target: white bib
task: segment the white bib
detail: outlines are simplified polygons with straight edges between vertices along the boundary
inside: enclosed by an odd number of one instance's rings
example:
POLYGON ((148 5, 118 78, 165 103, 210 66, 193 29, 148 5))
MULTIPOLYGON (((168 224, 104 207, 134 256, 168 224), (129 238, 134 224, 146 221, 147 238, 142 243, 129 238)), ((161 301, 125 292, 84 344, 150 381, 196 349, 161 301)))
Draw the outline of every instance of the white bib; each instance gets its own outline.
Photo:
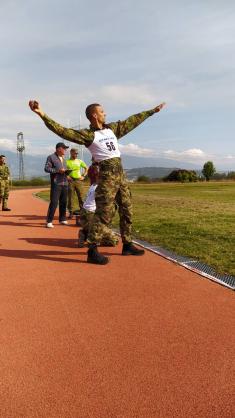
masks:
POLYGON ((99 162, 110 159, 116 157, 120 157, 120 153, 117 139, 115 135, 112 130, 108 128, 104 128, 104 129, 96 131, 95 130, 94 136, 94 140, 90 146, 88 148, 92 155, 95 161, 99 162))
POLYGON ((84 203, 83 206, 84 209, 91 212, 95 212, 96 208, 95 195, 95 191, 97 187, 97 184, 93 184, 95 185, 91 185, 89 189, 84 203))

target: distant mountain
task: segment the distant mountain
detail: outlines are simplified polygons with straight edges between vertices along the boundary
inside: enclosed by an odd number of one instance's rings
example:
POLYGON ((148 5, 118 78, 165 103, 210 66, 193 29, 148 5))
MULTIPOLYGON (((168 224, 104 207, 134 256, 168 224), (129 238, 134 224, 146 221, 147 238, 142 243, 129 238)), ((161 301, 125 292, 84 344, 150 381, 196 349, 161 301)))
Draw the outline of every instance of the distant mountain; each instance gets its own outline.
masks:
POLYGON ((125 169, 130 169, 138 167, 140 168, 147 167, 162 167, 169 168, 173 169, 175 167, 187 169, 192 170, 201 170, 202 167, 198 166, 198 165, 186 162, 182 162, 175 160, 166 159, 160 158, 152 158, 138 157, 130 156, 122 154, 122 159, 123 165, 125 169))
MULTIPOLYGON (((29 179, 33 177, 44 177, 48 175, 44 172, 45 161, 46 162, 47 155, 37 155, 39 156, 31 155, 27 155, 27 153, 24 157, 24 167, 25 179, 29 179)), ((9 151, 1 151, 7 158, 7 164, 9 165, 12 177, 15 179, 17 179, 19 175, 19 166, 17 153, 16 153, 9 151)), ((90 162, 88 158, 84 158, 85 162, 90 165, 90 162)))
POLYGON ((162 178, 168 175, 169 173, 178 168, 170 167, 172 168, 162 167, 142 167, 140 168, 126 169, 126 174, 128 179, 131 180, 135 180, 140 176, 146 176, 150 178, 151 179, 158 178, 162 178))
MULTIPOLYGON (((26 178, 39 177, 45 176, 47 174, 44 172, 45 158, 44 156, 25 155, 24 158, 24 168, 25 176, 26 178)), ((19 170, 19 166, 17 153, 16 153, 9 151, 0 151, 6 156, 7 160, 7 163, 10 168, 11 174, 13 178, 18 178, 19 170)))
MULTIPOLYGON (((122 157, 123 167, 127 170, 128 176, 131 179, 140 175, 145 175, 154 178, 158 178, 163 177, 171 172, 175 167, 194 170, 201 170, 201 167, 189 163, 185 163, 171 160, 156 158, 148 158, 128 156, 123 154, 122 157), (136 170, 131 173, 130 169, 136 170)), ((24 157, 24 169, 26 178, 39 177, 45 176, 44 167, 47 155, 26 155, 24 157)), ((10 167, 13 178, 18 178, 19 169, 17 153, 9 151, 1 151, 7 157, 7 161, 10 167)), ((84 161, 89 165, 91 161, 90 153, 86 151, 84 153, 84 161)))

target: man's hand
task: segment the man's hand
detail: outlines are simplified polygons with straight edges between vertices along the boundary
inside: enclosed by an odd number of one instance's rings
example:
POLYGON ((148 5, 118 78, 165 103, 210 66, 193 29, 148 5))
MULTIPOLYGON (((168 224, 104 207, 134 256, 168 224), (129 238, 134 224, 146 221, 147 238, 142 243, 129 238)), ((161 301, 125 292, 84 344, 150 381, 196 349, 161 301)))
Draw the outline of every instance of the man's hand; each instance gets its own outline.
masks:
POLYGON ((44 116, 44 113, 40 107, 39 102, 38 102, 35 100, 30 100, 29 102, 29 106, 32 111, 36 113, 40 116, 44 116))
POLYGON ((159 112, 166 104, 164 101, 163 103, 162 103, 156 107, 154 109, 155 113, 159 112))
POLYGON ((61 168, 61 170, 60 168, 58 172, 61 174, 64 174, 66 170, 64 168, 61 168))

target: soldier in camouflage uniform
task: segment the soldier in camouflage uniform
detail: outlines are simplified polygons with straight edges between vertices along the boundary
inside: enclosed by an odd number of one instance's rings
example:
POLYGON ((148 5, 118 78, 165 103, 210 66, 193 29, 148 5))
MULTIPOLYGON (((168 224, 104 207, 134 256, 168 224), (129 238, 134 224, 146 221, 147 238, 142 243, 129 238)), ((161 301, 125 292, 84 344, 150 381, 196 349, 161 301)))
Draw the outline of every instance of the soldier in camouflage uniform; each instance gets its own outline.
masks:
POLYGON ((146 119, 161 110, 166 103, 163 103, 153 109, 136 114, 131 116, 125 120, 107 124, 105 122, 106 115, 101 105, 95 103, 86 107, 86 115, 90 123, 90 128, 78 130, 63 127, 46 115, 40 107, 38 102, 31 100, 29 103, 30 108, 41 117, 47 127, 61 137, 67 140, 81 145, 85 145, 92 155, 95 161, 99 162, 100 171, 99 182, 96 192, 96 210, 88 238, 89 246, 87 262, 98 264, 107 264, 109 259, 98 252, 97 247, 101 239, 103 226, 109 226, 113 210, 114 201, 117 201, 120 219, 120 230, 123 243, 122 255, 142 255, 144 251, 137 248, 133 245, 131 236, 132 214, 131 194, 127 182, 122 166, 118 144, 118 140, 139 125, 146 119))
POLYGON ((10 211, 11 209, 7 207, 8 200, 9 194, 9 185, 10 175, 10 171, 8 167, 5 162, 5 157, 6 156, 2 155, 0 157, 0 206, 2 203, 2 210, 5 211, 10 211))

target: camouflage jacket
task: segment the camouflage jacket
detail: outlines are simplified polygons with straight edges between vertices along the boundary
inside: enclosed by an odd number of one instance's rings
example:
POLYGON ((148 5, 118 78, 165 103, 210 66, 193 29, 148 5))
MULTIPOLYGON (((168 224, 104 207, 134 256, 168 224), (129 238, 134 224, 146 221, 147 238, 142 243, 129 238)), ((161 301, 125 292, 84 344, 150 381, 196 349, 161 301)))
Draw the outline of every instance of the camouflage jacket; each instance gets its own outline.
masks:
POLYGON ((10 171, 7 165, 6 164, 2 164, 1 166, 0 164, 0 180, 8 180, 10 176, 10 171))
MULTIPOLYGON (((85 129, 77 130, 70 128, 66 128, 62 126, 53 120, 45 114, 42 118, 46 126, 53 132, 62 138, 69 141, 88 147, 90 147, 94 140, 96 131, 99 131, 100 129, 92 127, 85 129)), ((155 113, 154 109, 153 109, 130 116, 125 121, 118 121, 103 125, 103 129, 107 128, 112 130, 118 140, 127 134, 143 122, 149 117, 155 113)), ((121 167, 121 162, 120 158, 112 158, 102 162, 102 166, 114 167, 121 167)))

